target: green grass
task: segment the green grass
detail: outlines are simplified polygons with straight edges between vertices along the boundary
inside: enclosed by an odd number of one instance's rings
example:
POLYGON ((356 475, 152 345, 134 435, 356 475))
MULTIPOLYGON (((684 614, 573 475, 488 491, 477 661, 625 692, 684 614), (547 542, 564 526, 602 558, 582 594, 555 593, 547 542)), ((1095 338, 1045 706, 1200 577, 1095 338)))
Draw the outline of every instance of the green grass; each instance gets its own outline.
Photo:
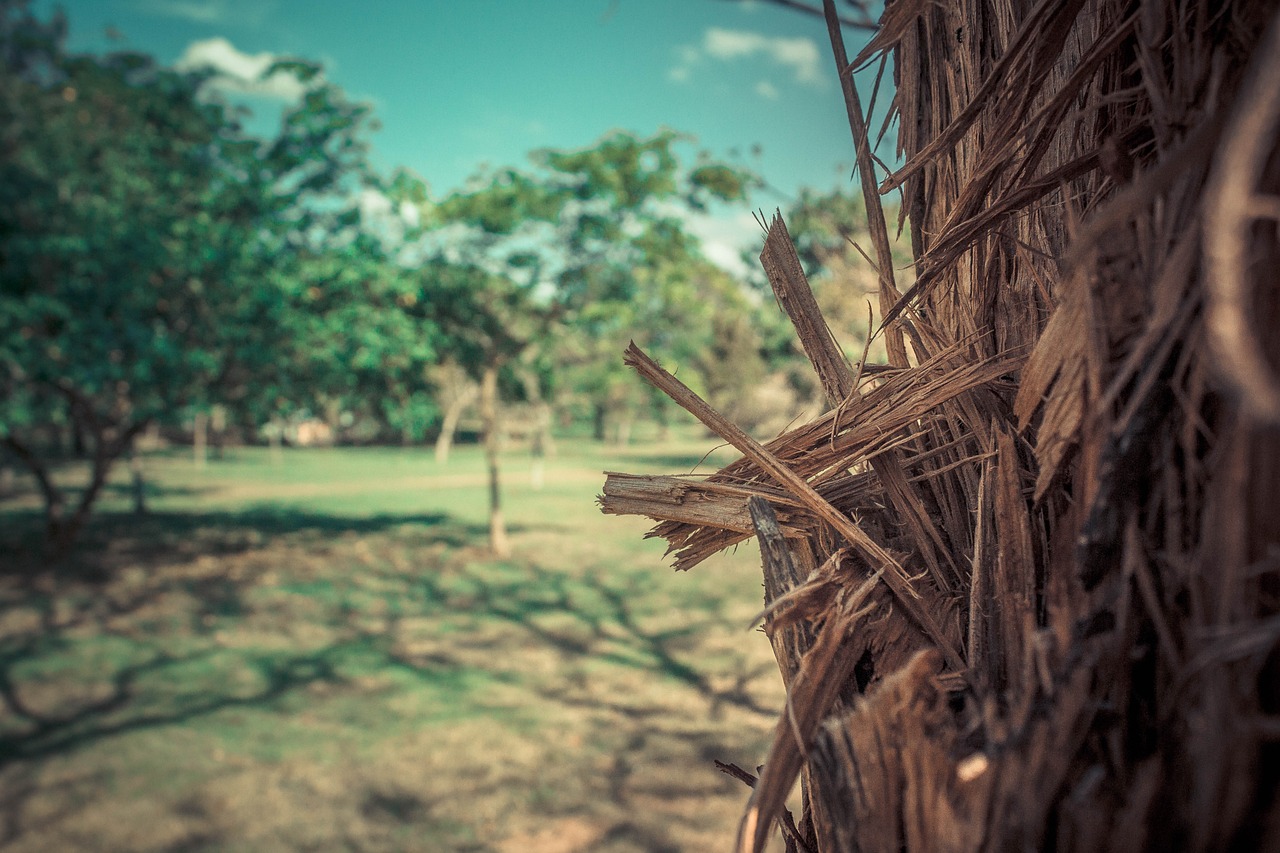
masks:
POLYGON ((678 575, 662 562, 662 543, 642 540, 643 521, 602 517, 594 504, 605 470, 689 472, 706 447, 689 439, 625 450, 565 441, 547 462, 544 488, 531 488, 528 459, 514 450, 504 459, 504 493, 515 556, 495 562, 485 550, 487 507, 483 462, 475 448, 460 448, 444 467, 424 448, 290 450, 277 463, 265 449, 234 449, 198 470, 184 452, 148 456, 149 516, 130 515, 127 472, 119 470, 77 554, 66 565, 47 566, 33 549, 40 525, 33 493, 0 502, 0 547, 15 553, 0 588, 0 843, 5 849, 254 850, 697 850, 729 844, 747 790, 714 770, 713 758, 750 767, 761 762, 782 696, 766 639, 746 628, 760 605, 759 571, 753 548, 678 575))

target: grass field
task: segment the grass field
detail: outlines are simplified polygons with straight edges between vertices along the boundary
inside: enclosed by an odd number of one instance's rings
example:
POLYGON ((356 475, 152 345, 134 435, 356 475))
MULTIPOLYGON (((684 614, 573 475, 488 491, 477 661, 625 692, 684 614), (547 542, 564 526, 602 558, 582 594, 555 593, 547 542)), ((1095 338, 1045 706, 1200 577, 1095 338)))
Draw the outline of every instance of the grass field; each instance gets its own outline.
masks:
POLYGON ((713 768, 715 758, 750 768, 761 761, 782 695, 766 639, 747 628, 762 599, 754 547, 677 576, 661 559, 661 543, 641 542, 642 522, 600 516, 593 503, 605 469, 689 471, 706 443, 684 441, 623 451, 562 442, 539 491, 531 489, 527 457, 511 452, 504 470, 514 558, 497 563, 485 554, 485 488, 479 452, 464 447, 443 467, 424 449, 304 449, 287 451, 276 465, 264 449, 235 449, 201 470, 176 451, 147 459, 151 513, 139 519, 128 513, 127 472, 119 471, 76 559, 54 573, 31 552, 38 525, 33 493, 0 501, 0 546, 7 554, 0 595, 0 848, 15 851, 342 850, 433 851, 707 850, 728 848, 747 790, 713 768))

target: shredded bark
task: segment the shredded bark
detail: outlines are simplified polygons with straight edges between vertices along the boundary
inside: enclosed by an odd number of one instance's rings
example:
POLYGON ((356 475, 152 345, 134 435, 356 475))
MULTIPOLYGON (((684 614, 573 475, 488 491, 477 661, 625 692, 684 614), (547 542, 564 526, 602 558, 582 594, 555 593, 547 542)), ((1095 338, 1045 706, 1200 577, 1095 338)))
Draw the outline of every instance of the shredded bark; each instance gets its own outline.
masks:
POLYGON ((1055 849, 1059 851, 1280 850, 1280 393, 1280 237, 1280 12, 1259 0, 971 0, 887 3, 880 31, 850 65, 828 0, 829 32, 870 215, 889 365, 852 367, 832 341, 780 216, 770 223, 761 262, 827 395, 831 410, 760 444, 632 347, 625 360, 744 455, 704 480, 608 475, 603 510, 652 517, 681 570, 749 537, 760 539, 766 593, 762 618, 788 691, 771 747, 746 806, 737 849, 763 850, 798 779, 807 806, 785 843, 814 851, 1055 849), (891 61, 901 169, 877 170, 851 68, 891 61), (916 282, 900 294, 881 244, 876 186, 903 191, 915 259, 916 282))

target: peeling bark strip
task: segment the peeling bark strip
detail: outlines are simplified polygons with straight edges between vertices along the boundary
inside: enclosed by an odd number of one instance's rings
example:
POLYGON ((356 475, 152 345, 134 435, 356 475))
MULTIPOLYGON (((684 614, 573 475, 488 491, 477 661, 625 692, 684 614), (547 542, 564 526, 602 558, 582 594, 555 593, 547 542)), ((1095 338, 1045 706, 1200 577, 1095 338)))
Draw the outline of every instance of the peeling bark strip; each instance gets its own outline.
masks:
MULTIPOLYGON (((843 514, 863 513, 882 501, 883 486, 875 473, 848 471, 898 446, 910 447, 922 431, 935 429, 933 420, 941 407, 980 387, 1016 371, 1024 361, 1019 357, 946 367, 957 354, 949 348, 918 367, 883 373, 879 386, 809 424, 802 425, 770 441, 765 448, 812 485, 843 514)), ((908 480, 913 483, 954 476, 955 470, 974 463, 985 455, 970 435, 964 433, 919 450, 908 449, 898 458, 902 466, 912 472, 908 480)), ((687 570, 709 556, 743 540, 726 536, 720 529, 703 527, 676 519, 660 523, 651 534, 665 538, 676 555, 676 569, 687 570)), ((709 484, 726 484, 768 492, 778 489, 750 458, 741 458, 705 480, 709 484)), ((658 519, 666 516, 640 509, 639 513, 658 519)))
POLYGON ((759 781, 753 790, 740 830, 738 849, 743 852, 763 849, 775 819, 781 814, 786 800, 807 757, 819 727, 843 691, 859 660, 844 640, 868 612, 862 608, 887 573, 882 569, 864 581, 829 612, 822 630, 800 662, 799 670, 789 687, 786 709, 776 725, 773 743, 759 781))
POLYGON ((776 612, 776 605, 786 601, 786 596, 801 587, 805 580, 795 562, 777 517, 769 503, 759 496, 752 496, 747 503, 760 546, 765 590, 765 630, 769 637, 786 686, 790 687, 799 669, 799 663, 813 645, 815 636, 811 626, 801 620, 790 619, 782 625, 776 612))
MULTIPOLYGON (((655 519, 669 520, 747 534, 754 530, 751 513, 748 508, 749 501, 760 496, 760 490, 703 482, 680 477, 656 475, 636 475, 607 472, 603 494, 597 499, 603 513, 618 515, 640 515, 655 519)), ((806 534, 805 528, 797 525, 804 520, 796 511, 800 505, 782 493, 768 495, 769 500, 778 504, 784 522, 780 528, 782 535, 794 538, 806 534)))
POLYGON ((814 367, 828 400, 837 405, 855 391, 855 377, 822 315, 780 212, 776 212, 771 222, 763 249, 759 259, 779 303, 792 322, 805 353, 814 367))
POLYGON ((830 40, 855 147, 856 158, 869 229, 876 256, 876 265, 880 283, 879 296, 882 324, 886 337, 886 350, 891 364, 905 368, 908 364, 902 327, 895 319, 903 301, 895 282, 892 254, 883 210, 875 189, 876 179, 871 147, 860 101, 846 53, 838 16, 833 0, 824 0, 823 5, 830 40))
POLYGON ((1253 260, 1249 238, 1254 221, 1280 222, 1280 198, 1263 188, 1268 160, 1274 156, 1273 141, 1280 132, 1280 16, 1275 17, 1251 66, 1242 97, 1235 109, 1220 160, 1216 167, 1205 229, 1206 247, 1213 267, 1208 296, 1210 338, 1219 368, 1240 393, 1244 405, 1257 417, 1280 425, 1280 370, 1262 342, 1268 328, 1257 323, 1253 306, 1256 300, 1248 268, 1253 260))
POLYGON ((938 646, 950 666, 957 671, 965 670, 965 662, 952 640, 944 634, 934 615, 936 593, 930 594, 921 587, 914 586, 904 567, 894 557, 827 501, 809 484, 738 427, 713 409, 695 393, 651 359, 633 343, 626 350, 624 361, 655 387, 665 393, 709 428, 744 454, 816 516, 832 526, 872 565, 882 570, 884 580, 904 608, 938 646))

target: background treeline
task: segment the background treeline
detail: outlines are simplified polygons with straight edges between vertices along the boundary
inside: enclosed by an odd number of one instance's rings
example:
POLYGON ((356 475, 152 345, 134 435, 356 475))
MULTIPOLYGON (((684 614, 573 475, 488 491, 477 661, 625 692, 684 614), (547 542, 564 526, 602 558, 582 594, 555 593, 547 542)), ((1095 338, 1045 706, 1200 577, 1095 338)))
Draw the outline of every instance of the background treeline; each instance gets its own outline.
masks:
MULTIPOLYGON (((624 372, 619 354, 631 337, 743 424, 774 431, 817 395, 760 281, 739 280, 709 260, 683 223, 690 213, 748 206, 763 183, 746 169, 703 153, 681 159, 693 141, 665 128, 649 136, 614 131, 583 150, 532 152, 527 167, 484 170, 454 192, 438 195, 408 169, 379 173, 367 158, 375 118, 305 61, 280 62, 264 73, 296 76, 306 94, 283 110, 272 135, 247 130, 264 123, 217 93, 211 72, 179 73, 138 52, 78 56, 64 50, 65 20, 38 20, 19 2, 0 2, 0 439, 6 464, 28 470, 43 492, 50 538, 69 543, 84 523, 113 465, 129 454, 142 433, 162 429, 203 443, 212 423, 215 440, 297 440, 302 422, 331 441, 435 441, 442 458, 461 419, 469 416, 495 442, 501 409, 515 407, 522 432, 546 449, 553 427, 625 441, 638 418, 663 423, 664 404, 624 372), (52 473, 68 455, 89 460, 89 481, 68 493, 52 473)), ((862 211, 846 197, 805 192, 787 205, 793 233, 844 342, 860 352, 868 321, 857 281, 874 286, 874 272, 853 270, 862 211), (822 269, 842 270, 840 292, 822 293, 822 269)))

